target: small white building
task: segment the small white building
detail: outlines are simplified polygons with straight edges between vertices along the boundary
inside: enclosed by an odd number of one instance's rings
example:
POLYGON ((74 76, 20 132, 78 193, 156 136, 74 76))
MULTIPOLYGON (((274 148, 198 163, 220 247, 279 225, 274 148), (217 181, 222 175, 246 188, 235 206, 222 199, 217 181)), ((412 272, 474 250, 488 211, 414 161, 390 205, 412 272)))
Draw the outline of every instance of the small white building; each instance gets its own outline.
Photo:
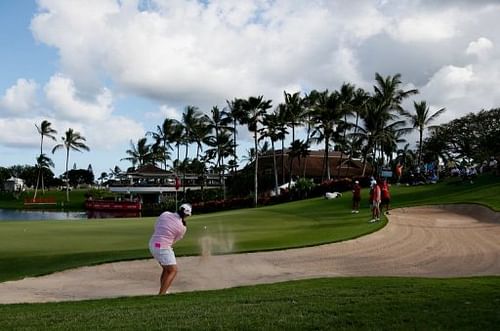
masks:
POLYGON ((8 192, 20 192, 25 190, 25 187, 24 180, 20 178, 10 177, 12 178, 7 179, 4 184, 4 189, 8 192))

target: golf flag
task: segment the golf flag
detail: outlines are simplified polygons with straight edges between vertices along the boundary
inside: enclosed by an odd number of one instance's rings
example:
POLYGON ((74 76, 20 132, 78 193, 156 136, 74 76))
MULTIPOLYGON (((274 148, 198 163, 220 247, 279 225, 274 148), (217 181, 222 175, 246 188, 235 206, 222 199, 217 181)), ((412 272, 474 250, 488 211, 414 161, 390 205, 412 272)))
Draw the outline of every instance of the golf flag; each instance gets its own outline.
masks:
POLYGON ((179 177, 176 176, 175 179, 175 188, 177 191, 180 187, 180 183, 181 185, 179 177))

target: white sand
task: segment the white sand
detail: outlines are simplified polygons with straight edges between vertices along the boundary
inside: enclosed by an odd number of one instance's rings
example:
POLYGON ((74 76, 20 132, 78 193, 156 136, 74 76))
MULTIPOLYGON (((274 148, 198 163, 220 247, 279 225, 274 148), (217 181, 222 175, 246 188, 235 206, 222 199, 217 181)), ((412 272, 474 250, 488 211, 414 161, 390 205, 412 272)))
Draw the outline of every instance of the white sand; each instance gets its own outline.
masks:
MULTIPOLYGON (((207 254, 203 256, 178 258, 179 273, 169 292, 180 292, 215 289, 309 278, 345 276, 393 276, 446 277, 492 275, 500 275, 500 213, 495 213, 486 208, 474 205, 455 205, 451 206, 405 208, 392 211, 389 224, 378 232, 350 241, 313 247, 270 252, 213 256, 207 254)), ((113 297, 156 294, 159 286, 160 267, 153 259, 106 264, 69 270, 44 276, 0 283, 0 303, 43 302, 107 298, 113 297)))

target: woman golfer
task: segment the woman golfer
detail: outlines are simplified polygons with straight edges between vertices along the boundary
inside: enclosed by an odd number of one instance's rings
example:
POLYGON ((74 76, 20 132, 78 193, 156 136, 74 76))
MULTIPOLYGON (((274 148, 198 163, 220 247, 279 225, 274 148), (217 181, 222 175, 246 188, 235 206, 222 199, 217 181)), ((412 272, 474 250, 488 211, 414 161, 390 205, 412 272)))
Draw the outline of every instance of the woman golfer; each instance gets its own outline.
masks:
POLYGON ((182 204, 177 212, 178 213, 165 212, 160 215, 155 223, 154 232, 150 240, 149 245, 150 252, 163 268, 160 278, 160 286, 159 295, 166 294, 166 293, 177 273, 177 268, 175 255, 172 247, 175 242, 183 238, 186 231, 186 217, 190 216, 192 212, 192 208, 190 204, 182 204))

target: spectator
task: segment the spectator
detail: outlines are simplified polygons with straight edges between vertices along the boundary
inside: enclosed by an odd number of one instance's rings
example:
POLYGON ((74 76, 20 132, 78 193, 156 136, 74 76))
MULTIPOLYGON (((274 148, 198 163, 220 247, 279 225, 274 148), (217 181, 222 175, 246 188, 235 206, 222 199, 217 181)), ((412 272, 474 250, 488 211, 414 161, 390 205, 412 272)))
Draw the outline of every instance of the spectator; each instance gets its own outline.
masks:
POLYGON ((375 182, 375 184, 372 184, 373 193, 372 196, 372 220, 370 220, 370 224, 376 222, 380 220, 380 212, 381 194, 381 190, 379 184, 375 182))
POLYGON ((391 195, 389 190, 389 186, 386 179, 385 178, 382 182, 381 189, 381 205, 380 210, 381 208, 381 212, 383 215, 384 206, 386 210, 386 214, 390 214, 389 211, 390 207, 391 195))
POLYGON ((361 188, 359 184, 359 181, 356 180, 353 187, 352 194, 353 194, 352 201, 352 213, 359 213, 359 208, 361 197, 361 188))

